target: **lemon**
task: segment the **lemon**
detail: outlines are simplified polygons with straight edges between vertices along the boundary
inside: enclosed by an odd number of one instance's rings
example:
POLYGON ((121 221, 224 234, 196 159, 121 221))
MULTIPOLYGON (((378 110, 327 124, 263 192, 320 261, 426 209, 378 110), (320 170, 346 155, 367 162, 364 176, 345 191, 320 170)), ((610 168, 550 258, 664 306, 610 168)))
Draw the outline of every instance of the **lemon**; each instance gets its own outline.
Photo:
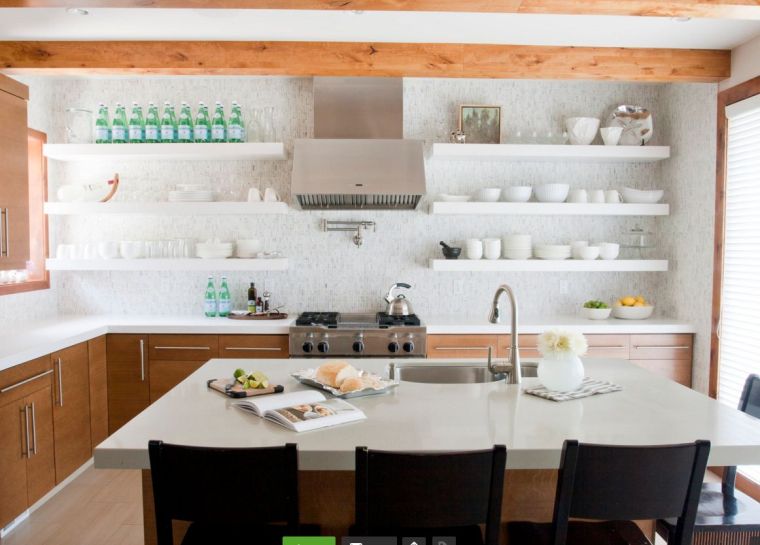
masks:
POLYGON ((646 303, 646 301, 644 297, 640 295, 639 295, 635 297, 637 303, 638 302, 644 304, 646 303))
POLYGON ((637 302, 635 297, 630 296, 626 296, 626 297, 622 299, 621 303, 625 306, 634 306, 636 302, 637 302))

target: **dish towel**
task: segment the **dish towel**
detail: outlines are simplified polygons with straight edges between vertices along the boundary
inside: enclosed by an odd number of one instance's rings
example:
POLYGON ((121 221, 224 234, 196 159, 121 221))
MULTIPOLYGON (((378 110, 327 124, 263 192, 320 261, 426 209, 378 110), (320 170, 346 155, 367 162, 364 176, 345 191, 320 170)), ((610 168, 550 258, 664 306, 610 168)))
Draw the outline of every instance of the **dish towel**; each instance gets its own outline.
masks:
POLYGON ((599 380, 595 380, 589 377, 585 377, 581 385, 577 390, 566 392, 551 391, 544 387, 525 389, 526 393, 550 400, 559 402, 582 398, 598 394, 602 394, 621 391, 622 387, 613 383, 599 380))

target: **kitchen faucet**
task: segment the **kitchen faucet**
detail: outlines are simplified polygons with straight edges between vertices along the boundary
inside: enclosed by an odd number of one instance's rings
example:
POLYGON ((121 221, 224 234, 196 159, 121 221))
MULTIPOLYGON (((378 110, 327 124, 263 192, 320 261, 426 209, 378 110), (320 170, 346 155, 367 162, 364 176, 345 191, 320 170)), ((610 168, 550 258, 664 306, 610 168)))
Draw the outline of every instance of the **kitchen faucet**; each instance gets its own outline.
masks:
POLYGON ((518 330, 518 311, 516 299, 513 291, 510 286, 503 284, 498 287, 494 296, 489 321, 495 324, 500 323, 500 317, 499 302, 502 294, 507 293, 511 306, 511 343, 509 359, 507 364, 501 364, 491 361, 489 349, 489 356, 488 367, 490 372, 495 374, 500 373, 509 372, 509 384, 521 384, 522 373, 519 353, 518 330), (509 367, 511 364, 511 371, 509 367))

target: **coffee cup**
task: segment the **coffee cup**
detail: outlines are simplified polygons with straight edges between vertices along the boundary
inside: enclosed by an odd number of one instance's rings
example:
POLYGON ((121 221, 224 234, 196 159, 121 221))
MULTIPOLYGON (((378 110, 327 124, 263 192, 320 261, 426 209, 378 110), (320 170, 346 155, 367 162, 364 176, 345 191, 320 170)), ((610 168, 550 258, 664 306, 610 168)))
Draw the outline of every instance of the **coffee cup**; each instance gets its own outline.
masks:
POLYGON ((262 200, 262 196, 260 191, 256 188, 251 188, 248 190, 248 194, 247 198, 248 202, 259 202, 262 200))
POLYGON ((589 201, 592 203, 605 203, 605 192, 602 190, 590 190, 589 193, 589 201))
POLYGON ((586 189, 574 189, 569 192, 568 202, 573 203, 588 203, 588 195, 586 189))
POLYGON ((467 258, 476 260, 482 258, 484 253, 483 242, 479 239, 467 239, 465 243, 466 255, 467 258))
POLYGON ((605 193, 605 203, 622 203, 622 198, 620 192, 616 190, 606 190, 605 193))
POLYGON ((588 241, 574 241, 570 243, 571 247, 571 254, 573 259, 581 259, 580 252, 579 253, 580 248, 586 247, 589 245, 588 241))
POLYGON ((488 239, 483 239, 483 253, 486 259, 492 260, 501 258, 501 240, 497 238, 492 238, 488 239))
POLYGON ((274 202, 279 201, 279 196, 275 189, 271 188, 272 187, 267 187, 264 192, 263 199, 265 201, 270 202, 274 202))

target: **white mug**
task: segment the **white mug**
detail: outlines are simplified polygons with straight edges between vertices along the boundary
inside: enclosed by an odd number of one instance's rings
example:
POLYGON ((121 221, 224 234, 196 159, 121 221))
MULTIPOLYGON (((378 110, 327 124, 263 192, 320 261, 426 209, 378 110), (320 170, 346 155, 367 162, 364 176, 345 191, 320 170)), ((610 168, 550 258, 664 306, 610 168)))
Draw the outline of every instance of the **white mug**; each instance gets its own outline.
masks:
POLYGON ((276 190, 270 187, 267 187, 264 192, 263 200, 269 202, 274 202, 279 201, 279 196, 276 191, 276 190))
POLYGON ((592 203, 605 203, 605 192, 602 190, 589 190, 589 201, 592 203))
POLYGON ((247 198, 248 202, 259 202, 263 199, 262 198, 260 191, 256 188, 250 188, 248 191, 248 196, 247 198))
POLYGON ((599 244, 600 250, 600 258, 604 260, 613 260, 617 258, 619 253, 619 244, 615 243, 605 243, 607 242, 599 244))
POLYGON ((616 190, 606 190, 605 193, 605 199, 606 203, 622 203, 622 198, 620 192, 616 190))
POLYGON ((589 245, 588 241, 574 241, 570 243, 571 247, 571 254, 573 259, 580 259, 579 249, 583 247, 587 247, 589 245))
POLYGON ((485 258, 490 260, 499 259, 501 255, 501 239, 496 238, 483 239, 483 244, 484 254, 485 258))
POLYGON ((574 189, 569 192, 568 202, 573 203, 584 203, 588 202, 588 195, 586 189, 574 189))
POLYGON ((466 255, 467 259, 481 259, 483 256, 483 242, 479 239, 467 239, 465 243, 466 255))
POLYGON ((623 127, 608 127, 600 129, 600 130, 603 141, 605 145, 612 146, 618 145, 621 136, 623 131, 623 127))

